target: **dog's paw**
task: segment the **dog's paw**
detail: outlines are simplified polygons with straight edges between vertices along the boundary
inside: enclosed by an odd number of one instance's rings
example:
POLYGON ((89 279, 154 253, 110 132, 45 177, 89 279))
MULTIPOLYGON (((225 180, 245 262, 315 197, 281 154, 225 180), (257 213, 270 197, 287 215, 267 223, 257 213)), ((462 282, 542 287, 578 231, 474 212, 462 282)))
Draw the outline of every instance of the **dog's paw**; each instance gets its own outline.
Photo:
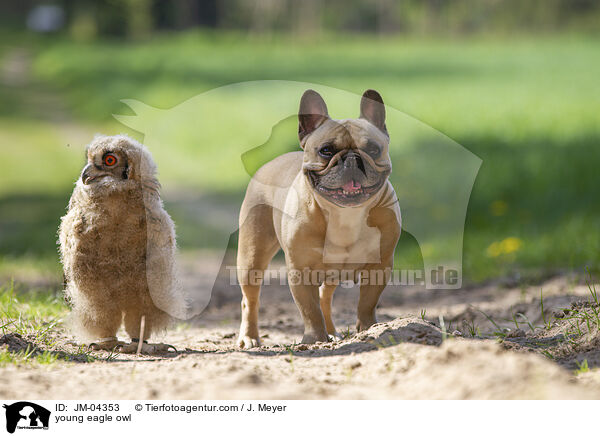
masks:
POLYGON ((328 338, 329 342, 334 342, 343 340, 344 338, 342 335, 337 332, 336 332, 332 334, 330 333, 328 333, 328 338))
POLYGON ((243 337, 239 337, 237 343, 240 348, 245 349, 256 348, 261 346, 260 341, 258 338, 252 338, 248 336, 241 336, 243 337))
POLYGON ((301 343, 306 344, 313 344, 317 342, 329 342, 329 338, 327 334, 325 333, 321 334, 311 333, 305 333, 303 336, 301 343))
POLYGON ((374 320, 358 320, 356 326, 356 332, 361 332, 367 330, 377 322, 373 319, 374 320))

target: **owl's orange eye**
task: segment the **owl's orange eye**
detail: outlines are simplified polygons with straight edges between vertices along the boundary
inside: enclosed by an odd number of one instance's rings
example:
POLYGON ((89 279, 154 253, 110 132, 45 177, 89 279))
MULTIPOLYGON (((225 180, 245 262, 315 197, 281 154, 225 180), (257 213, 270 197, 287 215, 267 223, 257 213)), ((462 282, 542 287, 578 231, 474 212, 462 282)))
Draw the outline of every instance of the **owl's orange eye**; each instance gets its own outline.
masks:
POLYGON ((112 154, 108 154, 104 156, 104 164, 107 166, 114 166, 117 162, 117 157, 112 154))

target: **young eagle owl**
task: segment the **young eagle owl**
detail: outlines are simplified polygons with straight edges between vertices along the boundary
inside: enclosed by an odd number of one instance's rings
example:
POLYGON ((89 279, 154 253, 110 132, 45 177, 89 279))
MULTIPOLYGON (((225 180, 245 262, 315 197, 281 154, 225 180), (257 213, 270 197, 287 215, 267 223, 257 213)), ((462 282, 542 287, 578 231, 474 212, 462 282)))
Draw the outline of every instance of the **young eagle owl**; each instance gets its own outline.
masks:
MULTIPOLYGON (((171 318, 168 313, 175 281, 174 261, 176 246, 174 224, 165 210, 159 195, 160 185, 156 177, 156 167, 149 152, 144 146, 128 137, 120 136, 97 136, 87 148, 87 164, 83 170, 70 200, 67 214, 62 219, 59 231, 59 242, 66 283, 66 295, 72 306, 71 324, 76 335, 87 341, 91 340, 95 349, 113 349, 117 346, 121 352, 136 352, 141 334, 146 338, 158 330, 166 328, 171 318), (116 335, 122 322, 132 341, 128 344, 118 341, 116 335), (141 333, 142 316, 145 327, 141 333)), ((149 344, 143 341, 141 350, 145 353, 167 352, 170 346, 163 344, 149 344)))

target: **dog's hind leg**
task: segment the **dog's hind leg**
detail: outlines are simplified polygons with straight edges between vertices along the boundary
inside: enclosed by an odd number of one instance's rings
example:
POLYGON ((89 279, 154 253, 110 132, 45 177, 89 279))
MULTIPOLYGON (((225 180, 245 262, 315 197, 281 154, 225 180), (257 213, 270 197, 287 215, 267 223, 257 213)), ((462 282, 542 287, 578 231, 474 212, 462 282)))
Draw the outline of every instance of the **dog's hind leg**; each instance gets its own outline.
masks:
POLYGON ((273 211, 271 207, 266 205, 260 205, 254 207, 248 214, 244 223, 240 226, 239 235, 237 265, 237 273, 242 293, 240 331, 237 344, 242 348, 251 348, 260 346, 258 327, 258 317, 260 290, 265 270, 272 258, 279 249, 279 245, 273 224, 273 211))

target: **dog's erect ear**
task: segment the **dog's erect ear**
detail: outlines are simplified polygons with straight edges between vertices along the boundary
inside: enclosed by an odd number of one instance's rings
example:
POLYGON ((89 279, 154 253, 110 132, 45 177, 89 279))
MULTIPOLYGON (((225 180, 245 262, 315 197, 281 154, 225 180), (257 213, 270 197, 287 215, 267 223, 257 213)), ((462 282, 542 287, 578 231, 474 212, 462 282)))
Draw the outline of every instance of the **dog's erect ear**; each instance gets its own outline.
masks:
POLYGON ((301 99, 298 116, 299 122, 299 126, 298 133, 300 142, 303 148, 303 139, 321 125, 325 120, 329 119, 327 107, 320 94, 310 88, 309 90, 305 91, 301 99))
POLYGON ((387 129, 385 123, 385 116, 386 118, 385 107, 381 95, 375 90, 370 89, 365 91, 362 97, 360 107, 360 118, 365 119, 374 125, 387 135, 388 135, 387 129))

